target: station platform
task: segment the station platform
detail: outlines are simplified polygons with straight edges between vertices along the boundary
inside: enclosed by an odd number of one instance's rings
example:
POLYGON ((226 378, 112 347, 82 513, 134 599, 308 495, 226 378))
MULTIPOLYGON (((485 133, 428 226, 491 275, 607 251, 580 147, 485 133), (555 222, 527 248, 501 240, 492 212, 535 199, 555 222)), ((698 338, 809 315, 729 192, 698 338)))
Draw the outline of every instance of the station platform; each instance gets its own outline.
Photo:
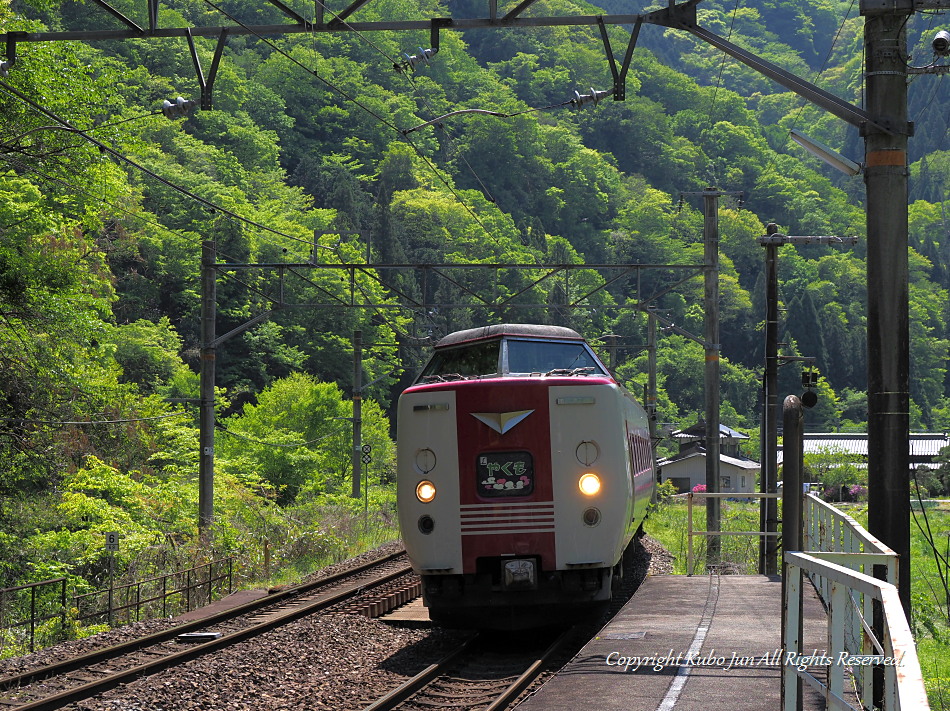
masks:
MULTIPOLYGON (((781 708, 781 674, 783 661, 781 647, 781 578, 770 576, 696 576, 662 575, 648 577, 619 613, 574 658, 536 692, 516 706, 517 711, 577 711, 584 708, 611 711, 771 711, 781 708)), ((810 587, 804 602, 804 651, 823 653, 827 646, 826 618, 822 605, 810 587)), ((819 694, 805 695, 805 710, 824 709, 824 701, 819 694)))
POLYGON ((249 590, 239 590, 208 604, 178 615, 175 619, 182 622, 187 622, 204 619, 220 612, 232 609, 267 596, 269 592, 265 589, 251 589, 249 590))

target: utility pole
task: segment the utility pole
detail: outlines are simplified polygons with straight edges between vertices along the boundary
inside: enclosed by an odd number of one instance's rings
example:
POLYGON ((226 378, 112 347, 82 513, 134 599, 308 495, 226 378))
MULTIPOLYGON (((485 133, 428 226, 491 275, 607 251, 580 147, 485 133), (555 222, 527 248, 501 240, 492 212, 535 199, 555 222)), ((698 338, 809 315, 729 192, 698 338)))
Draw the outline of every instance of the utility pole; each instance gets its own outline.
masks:
POLYGON ((608 357, 608 371, 612 376, 616 377, 617 358, 618 334, 610 333, 601 337, 607 341, 608 357))
POLYGON ((651 308, 648 312, 647 346, 648 352, 648 387, 646 403, 646 409, 650 418, 651 438, 656 436, 655 428, 657 400, 657 317, 651 308))
POLYGON ((865 127, 865 176, 867 213, 868 351, 868 431, 869 531, 899 555, 897 588, 905 611, 910 616, 909 362, 907 143, 913 127, 907 120, 906 22, 914 7, 912 0, 882 3, 877 0, 861 0, 860 9, 865 21, 866 110, 890 131, 871 126, 865 127))
MULTIPOLYGON (((719 197, 728 194, 708 186, 704 191, 697 193, 684 192, 680 195, 698 195, 703 197, 704 226, 703 230, 704 248, 703 272, 704 276, 704 380, 706 437, 705 470, 706 492, 719 494, 720 450, 720 361, 719 322, 720 318, 719 299, 719 230, 718 225, 719 197)), ((715 566, 720 563, 721 539, 718 534, 721 530, 721 506, 718 496, 706 497, 707 566, 715 566)), ((681 333, 685 332, 670 325, 672 329, 681 333)))
MULTIPOLYGON (((779 233, 776 223, 768 223, 766 236, 759 238, 759 243, 765 248, 766 300, 765 341, 765 358, 763 382, 764 401, 762 435, 762 454, 760 488, 761 493, 775 494, 777 490, 777 473, 778 369, 780 361, 799 360, 811 360, 806 358, 778 356, 779 315, 778 300, 778 247, 785 244, 856 244, 858 237, 814 236, 790 236, 779 233)), ((760 540, 760 554, 759 571, 764 574, 777 574, 777 541, 775 536, 763 536, 760 540)), ((765 533, 777 533, 777 503, 775 498, 763 498, 760 507, 760 530, 765 533)), ((786 550, 798 550, 789 547, 789 539, 783 539, 786 550)))
MULTIPOLYGON (((762 443, 763 455, 760 470, 760 492, 768 494, 777 493, 777 370, 778 348, 778 305, 777 244, 770 242, 765 244, 766 258, 765 372, 763 378, 764 410, 763 415, 764 429, 762 443)), ((773 536, 760 537, 760 573, 770 575, 777 574, 777 542, 773 536)), ((760 508, 760 530, 764 533, 776 532, 777 527, 777 502, 771 498, 762 498, 760 508)), ((771 222, 767 227, 767 236, 772 237, 779 228, 771 222)))
MULTIPOLYGON (((796 395, 788 395, 783 401, 783 446, 784 458, 783 519, 782 523, 783 549, 788 552, 801 550, 803 497, 802 475, 803 467, 803 410, 801 400, 796 395)), ((781 640, 783 649, 788 649, 791 640, 786 637, 787 619, 789 612, 784 602, 787 598, 786 589, 791 583, 788 575, 782 574, 782 599, 781 640)), ((800 648, 803 635, 802 595, 797 596, 799 609, 794 614, 799 626, 791 632, 798 644, 792 644, 792 648, 800 648)), ((802 677, 794 674, 796 687, 793 698, 797 700, 794 708, 798 711, 802 710, 802 677)), ((782 673, 782 688, 781 697, 785 710, 792 707, 786 703, 793 690, 786 688, 786 675, 782 673)), ((802 582, 800 578, 795 584, 800 587, 802 582)))
POLYGON ((213 240, 202 242, 201 281, 202 288, 199 428, 199 445, 200 449, 199 472, 198 522, 200 538, 207 539, 213 518, 213 489, 215 426, 215 392, 216 326, 216 246, 213 240))
MULTIPOLYGON (((702 193, 704 201, 704 310, 705 364, 704 373, 706 440, 706 489, 708 493, 719 493, 720 449, 720 357, 719 326, 719 245, 718 213, 719 197, 723 194, 715 188, 709 187, 702 193)), ((707 566, 720 564, 720 538, 717 534, 721 529, 720 521, 721 517, 720 498, 714 496, 706 498, 707 523, 706 530, 712 534, 707 537, 707 566)))
POLYGON ((361 441, 362 437, 361 433, 362 371, 362 330, 355 330, 353 334, 353 378, 352 415, 353 433, 352 464, 353 476, 351 497, 360 499, 361 491, 361 441))

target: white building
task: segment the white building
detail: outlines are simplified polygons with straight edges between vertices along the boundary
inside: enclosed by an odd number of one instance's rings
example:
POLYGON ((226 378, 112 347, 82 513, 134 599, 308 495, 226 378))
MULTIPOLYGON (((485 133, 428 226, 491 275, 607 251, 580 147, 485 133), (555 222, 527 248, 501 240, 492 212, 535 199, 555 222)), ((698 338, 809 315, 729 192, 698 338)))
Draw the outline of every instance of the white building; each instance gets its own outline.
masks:
MULTIPOLYGON (((701 419, 695 426, 675 432, 671 435, 680 442, 679 452, 672 457, 660 459, 657 464, 659 482, 670 480, 680 492, 686 492, 701 484, 706 484, 706 471, 705 422, 701 419)), ((720 461, 719 488, 721 493, 733 493, 738 496, 756 491, 760 464, 742 455, 739 451, 739 441, 749 439, 747 435, 720 424, 720 461)))

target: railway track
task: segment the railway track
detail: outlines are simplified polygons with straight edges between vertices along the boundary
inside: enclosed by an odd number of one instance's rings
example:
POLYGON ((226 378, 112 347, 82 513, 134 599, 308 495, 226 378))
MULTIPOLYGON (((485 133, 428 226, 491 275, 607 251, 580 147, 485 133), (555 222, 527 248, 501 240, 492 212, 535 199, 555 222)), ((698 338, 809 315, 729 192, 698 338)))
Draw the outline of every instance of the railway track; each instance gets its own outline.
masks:
POLYGON ((372 615, 395 605, 413 595, 417 581, 404 554, 400 552, 323 579, 288 588, 270 596, 188 623, 115 646, 0 679, 0 709, 14 709, 18 711, 48 711, 88 698, 136 679, 156 673, 253 637, 308 615, 344 603, 349 611, 372 615))
POLYGON ((538 676, 545 668, 548 661, 562 650, 576 630, 572 628, 536 635, 531 642, 520 641, 503 645, 481 633, 473 636, 440 661, 428 667, 399 687, 363 709, 363 711, 389 711, 395 709, 403 711, 433 711, 450 707, 455 711, 501 711, 509 706, 538 676))

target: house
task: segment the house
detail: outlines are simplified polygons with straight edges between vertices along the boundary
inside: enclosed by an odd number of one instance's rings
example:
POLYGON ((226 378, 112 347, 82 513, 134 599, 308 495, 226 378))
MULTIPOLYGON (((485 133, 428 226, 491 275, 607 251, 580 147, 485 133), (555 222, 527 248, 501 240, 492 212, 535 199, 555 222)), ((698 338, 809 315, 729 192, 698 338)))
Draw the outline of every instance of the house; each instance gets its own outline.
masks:
MULTIPOLYGON (((679 441, 679 451, 675 456, 658 460, 658 481, 671 481, 680 492, 690 491, 697 485, 706 483, 706 424, 702 418, 695 426, 673 432, 672 437, 679 441)), ((760 464, 742 455, 739 450, 740 440, 749 439, 747 435, 720 424, 720 475, 719 488, 721 493, 734 493, 738 496, 755 491, 760 464)))

